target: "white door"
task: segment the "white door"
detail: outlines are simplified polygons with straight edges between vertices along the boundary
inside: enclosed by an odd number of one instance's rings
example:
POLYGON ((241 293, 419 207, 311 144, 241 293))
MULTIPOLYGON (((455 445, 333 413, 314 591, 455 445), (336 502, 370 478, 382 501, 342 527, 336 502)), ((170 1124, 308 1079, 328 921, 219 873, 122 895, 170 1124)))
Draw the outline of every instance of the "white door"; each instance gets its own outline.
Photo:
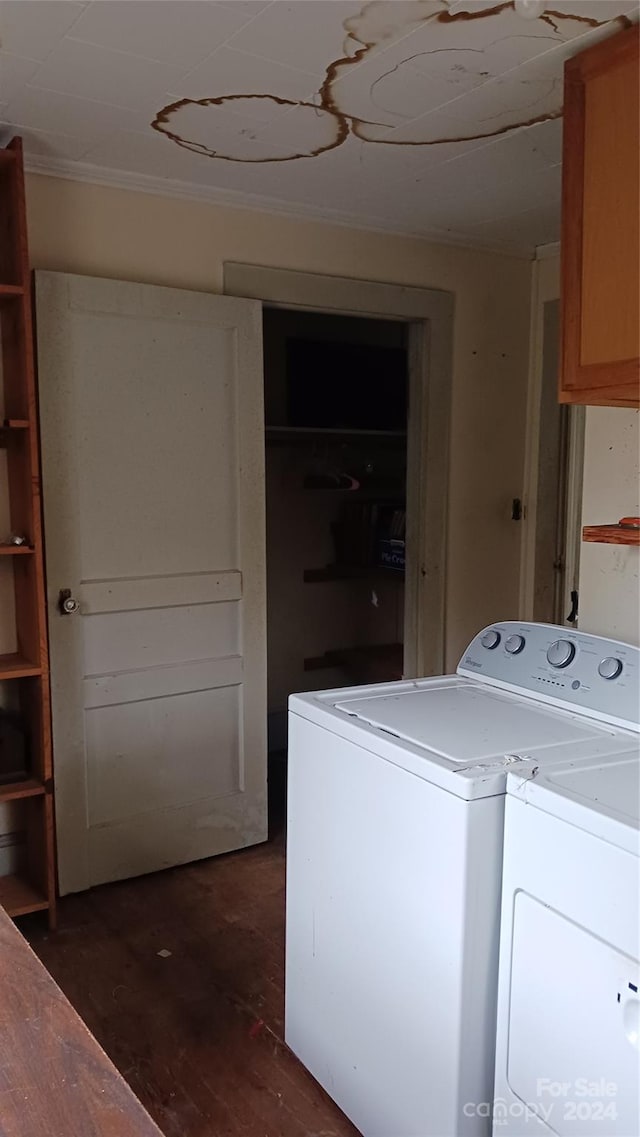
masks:
POLYGON ((261 305, 254 301, 41 271, 35 275, 60 892, 65 893, 243 847, 266 839, 266 660, 263 419, 261 305), (57 608, 62 589, 78 602, 78 611, 62 615, 57 608))

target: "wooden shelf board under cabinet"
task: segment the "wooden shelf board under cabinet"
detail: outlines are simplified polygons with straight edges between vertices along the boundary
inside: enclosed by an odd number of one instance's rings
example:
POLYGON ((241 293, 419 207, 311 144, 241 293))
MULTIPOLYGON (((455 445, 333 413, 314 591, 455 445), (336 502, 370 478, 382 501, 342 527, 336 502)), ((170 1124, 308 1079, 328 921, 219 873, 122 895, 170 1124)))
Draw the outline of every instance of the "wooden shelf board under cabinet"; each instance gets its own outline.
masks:
POLYGON ((25 544, 21 545, 5 544, 0 544, 0 556, 10 556, 29 555, 34 553, 33 547, 25 544))
POLYGON ((42 675, 42 668, 21 656, 18 652, 8 654, 0 655, 0 680, 6 680, 36 676, 42 675))
POLYGON ((640 529, 623 527, 617 524, 611 525, 585 526, 582 533, 583 542, 614 544, 632 546, 640 546, 640 529))
POLYGON ((45 910, 49 907, 48 900, 25 878, 17 874, 0 877, 0 904, 5 910, 9 916, 14 917, 25 915, 37 911, 45 910))
POLYGON ((0 783, 0 802, 4 802, 26 798, 40 796, 46 794, 46 788, 43 783, 34 778, 28 778, 20 781, 4 784, 0 783))

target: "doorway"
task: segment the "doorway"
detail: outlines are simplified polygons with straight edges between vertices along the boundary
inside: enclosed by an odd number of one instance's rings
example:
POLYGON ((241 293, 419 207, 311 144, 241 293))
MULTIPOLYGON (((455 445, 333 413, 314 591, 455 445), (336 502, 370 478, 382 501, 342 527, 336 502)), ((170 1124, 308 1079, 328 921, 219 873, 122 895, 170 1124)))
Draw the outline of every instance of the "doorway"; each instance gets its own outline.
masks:
POLYGON ((270 812, 272 830, 282 822, 286 773, 287 699, 292 692, 398 680, 405 674, 404 654, 407 493, 407 434, 409 371, 407 326, 404 322, 264 306, 263 313, 266 499, 268 708, 270 812))
MULTIPOLYGON (((376 648, 394 645, 396 676, 399 661, 405 678, 442 674, 445 666, 447 527, 450 423, 451 419, 454 295, 444 291, 230 262, 224 264, 224 291, 231 295, 262 301, 263 309, 326 317, 352 318, 359 324, 394 324, 396 336, 403 337, 407 366, 406 440, 397 449, 406 453, 405 545, 401 636, 399 614, 386 638, 364 641, 376 648)), ((282 806, 285 768, 286 725, 281 688, 280 708, 270 720, 270 797, 282 806)), ((304 660, 318 658, 298 650, 298 687, 326 689, 338 673, 343 682, 356 682, 343 667, 331 670, 323 649, 322 668, 304 670, 304 660)), ((329 516, 323 531, 326 544, 313 549, 315 557, 299 566, 313 572, 335 563, 337 550, 329 516)), ((322 589, 343 587, 343 582, 299 580, 297 585, 315 605, 322 589)), ((380 608, 380 591, 369 583, 362 602, 368 618, 380 608)), ((336 462, 325 450, 325 465, 314 473, 351 474, 349 470, 335 470, 336 462)), ((378 462, 397 462, 388 448, 378 462)), ((285 619, 289 608, 288 593, 281 598, 285 619)), ((277 453, 277 430, 268 445, 277 453)), ((287 634, 293 642, 298 632, 290 626, 287 634)), ((363 454, 351 454, 363 469, 363 454)), ((303 496, 322 491, 301 488, 303 496)), ((273 466, 285 460, 282 456, 271 460, 273 466)), ((390 613, 394 607, 387 603, 383 612, 390 613)), ((399 348, 401 340, 385 346, 399 348)), ((384 667, 391 662, 389 651, 384 667)), ((283 404, 276 411, 284 413, 283 404)))

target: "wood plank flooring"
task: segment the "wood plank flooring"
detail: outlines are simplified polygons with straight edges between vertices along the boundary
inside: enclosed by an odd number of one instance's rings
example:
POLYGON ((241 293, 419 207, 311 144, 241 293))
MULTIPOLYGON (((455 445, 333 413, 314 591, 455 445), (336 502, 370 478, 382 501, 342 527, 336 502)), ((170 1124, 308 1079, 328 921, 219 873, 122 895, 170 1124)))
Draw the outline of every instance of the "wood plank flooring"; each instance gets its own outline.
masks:
POLYGON ((0 908, 0 1131, 3 1137, 35 1137, 42 1134, 48 1137, 162 1137, 159 1130, 24 939, 4 910, 0 908))
POLYGON ((60 901, 60 931, 50 935, 35 915, 19 923, 33 948, 167 1137, 358 1137, 354 1128, 284 1045, 284 851, 282 838, 249 850, 117 884, 104 886, 60 901))

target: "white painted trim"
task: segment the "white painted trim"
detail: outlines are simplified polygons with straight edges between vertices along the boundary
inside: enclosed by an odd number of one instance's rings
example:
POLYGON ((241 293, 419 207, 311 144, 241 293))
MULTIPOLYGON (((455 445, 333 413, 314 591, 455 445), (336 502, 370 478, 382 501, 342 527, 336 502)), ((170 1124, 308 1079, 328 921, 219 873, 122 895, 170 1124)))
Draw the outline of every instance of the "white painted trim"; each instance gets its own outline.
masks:
POLYGON ((566 607, 565 619, 571 608, 571 590, 579 588, 579 576, 582 530, 582 499, 583 493, 586 410, 585 406, 569 406, 569 421, 566 517, 565 544, 564 603, 566 607))
POLYGON ((450 420, 451 416, 454 295, 441 291, 225 262, 224 267, 224 291, 229 295, 258 299, 273 306, 400 320, 409 324, 410 392, 407 475, 408 560, 405 584, 405 633, 404 672, 407 677, 443 673, 445 662, 446 557, 450 420))
POLYGON ((535 260, 538 261, 554 259, 559 258, 560 254, 560 242, 553 242, 545 245, 537 246, 535 252, 535 260))
MULTIPOLYGON (((559 244, 539 247, 532 269, 530 348, 525 447, 519 602, 519 618, 525 620, 533 619, 535 576, 535 557, 537 534, 537 495, 540 431, 540 413, 543 360, 544 304, 560 298, 559 244)), ((579 539, 581 508, 585 418, 582 408, 571 408, 569 419, 569 446, 567 458, 567 493, 565 539, 565 603, 569 612, 569 594, 577 579, 580 547, 579 539)))
POLYGON ((385 220, 363 222, 362 217, 358 214, 308 204, 284 202, 272 197, 239 190, 228 190, 213 186, 116 169, 62 159, 25 155, 25 168, 27 172, 76 182, 150 194, 175 199, 198 201, 230 208, 260 212, 294 220, 314 221, 359 231, 393 235, 423 241, 427 244, 448 247, 467 248, 517 259, 531 259, 532 249, 510 249, 497 244, 470 242, 469 238, 438 230, 399 227, 385 220))
POLYGON ((519 601, 519 618, 525 620, 532 620, 533 610, 537 508, 537 494, 541 391, 543 359, 543 304, 539 264, 533 261, 532 268, 531 307, 530 317, 529 354, 523 488, 523 519, 521 537, 519 601))

